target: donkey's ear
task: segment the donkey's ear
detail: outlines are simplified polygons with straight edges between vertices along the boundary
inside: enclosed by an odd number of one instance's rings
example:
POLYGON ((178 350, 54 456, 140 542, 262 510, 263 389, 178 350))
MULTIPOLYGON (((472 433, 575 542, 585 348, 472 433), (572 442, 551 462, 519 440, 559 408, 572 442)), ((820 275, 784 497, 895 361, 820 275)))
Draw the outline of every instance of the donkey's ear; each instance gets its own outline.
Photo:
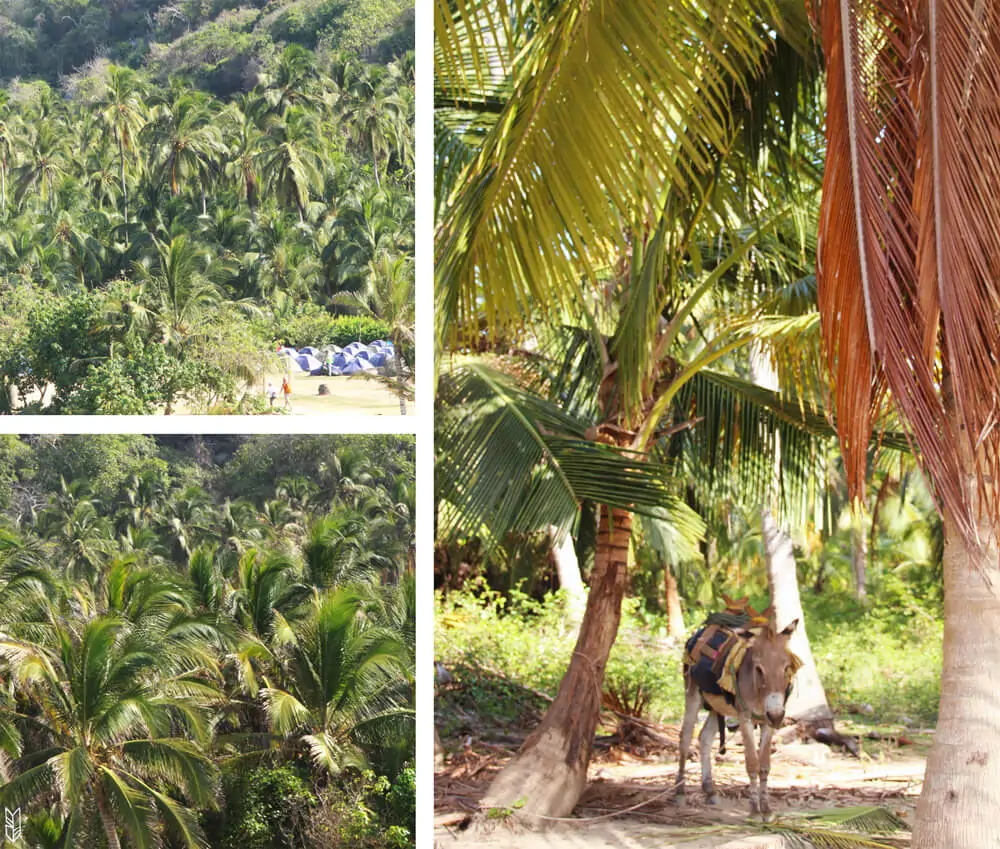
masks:
POLYGON ((790 637, 794 632, 798 625, 799 621, 798 619, 795 619, 783 629, 781 633, 783 636, 790 637))

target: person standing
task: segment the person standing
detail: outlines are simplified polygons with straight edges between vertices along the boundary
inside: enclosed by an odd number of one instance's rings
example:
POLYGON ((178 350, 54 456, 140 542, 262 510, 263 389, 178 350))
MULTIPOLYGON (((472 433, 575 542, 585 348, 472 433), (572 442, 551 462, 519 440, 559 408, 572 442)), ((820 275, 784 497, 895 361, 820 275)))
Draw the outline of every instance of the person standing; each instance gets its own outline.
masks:
POLYGON ((282 391, 284 398, 284 405, 285 409, 291 410, 291 402, 290 400, 292 392, 291 382, 287 375, 283 378, 282 387, 282 391))
POLYGON ((266 388, 266 395, 268 399, 270 408, 273 408, 277 397, 277 392, 273 384, 269 381, 266 388))

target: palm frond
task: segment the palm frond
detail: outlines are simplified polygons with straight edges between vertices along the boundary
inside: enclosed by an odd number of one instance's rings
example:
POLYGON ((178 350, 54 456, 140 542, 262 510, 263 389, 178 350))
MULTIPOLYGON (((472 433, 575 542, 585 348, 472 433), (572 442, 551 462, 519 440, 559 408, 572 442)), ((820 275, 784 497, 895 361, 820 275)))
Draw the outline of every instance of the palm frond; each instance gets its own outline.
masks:
MULTIPOLYGON (((551 309, 575 303, 581 276, 596 282, 595 268, 608 265, 624 251, 621 220, 660 198, 664 190, 697 197, 702 176, 714 168, 714 151, 726 151, 733 145, 734 125, 730 110, 730 93, 758 68, 770 43, 763 20, 771 18, 768 6, 742 0, 718 8, 683 0, 666 15, 654 0, 597 4, 580 0, 559 4, 535 23, 530 39, 511 65, 490 65, 491 45, 497 41, 493 0, 438 0, 438 79, 485 81, 512 67, 512 94, 464 177, 438 231, 436 270, 439 334, 451 341, 477 334, 480 313, 491 332, 522 323, 531 309, 551 309)), ((511 29, 523 23, 513 17, 511 29)))
POLYGON ((437 476, 439 498, 451 507, 440 514, 448 523, 439 530, 444 537, 461 534, 478 535, 486 524, 492 538, 501 541, 510 533, 529 533, 555 526, 565 533, 574 525, 581 500, 587 500, 662 518, 664 509, 682 531, 696 538, 700 527, 694 516, 674 494, 666 467, 638 460, 625 452, 587 439, 587 423, 570 416, 554 404, 527 391, 487 366, 471 363, 441 378, 437 476))

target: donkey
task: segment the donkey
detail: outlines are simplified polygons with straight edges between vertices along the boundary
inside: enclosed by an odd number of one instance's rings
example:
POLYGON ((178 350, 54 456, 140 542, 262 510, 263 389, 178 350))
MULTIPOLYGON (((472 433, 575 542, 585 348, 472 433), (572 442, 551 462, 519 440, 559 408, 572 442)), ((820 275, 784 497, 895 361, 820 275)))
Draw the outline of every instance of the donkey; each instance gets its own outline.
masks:
MULTIPOLYGON (((725 632, 731 641, 734 636, 746 642, 746 650, 735 672, 735 692, 730 698, 717 686, 712 687, 701 675, 696 682, 693 667, 686 662, 684 668, 685 692, 685 711, 680 738, 680 761, 676 784, 677 802, 683 802, 685 771, 694 727, 702 704, 709 710, 709 715, 699 735, 703 791, 709 804, 718 804, 712 774, 711 751, 717 728, 721 735, 720 751, 724 753, 725 734, 724 717, 736 717, 744 741, 745 762, 750 784, 750 814, 761 814, 767 819, 771 815, 767 784, 770 767, 771 742, 774 732, 783 723, 786 700, 791 688, 791 680, 800 663, 788 649, 788 641, 798 625, 797 618, 778 633, 772 613, 763 628, 734 628, 725 632), (755 744, 755 726, 762 726, 759 752, 755 744)), ((707 628, 703 627, 689 639, 688 652, 707 628)), ((709 647, 706 657, 714 658, 717 654, 709 647)))

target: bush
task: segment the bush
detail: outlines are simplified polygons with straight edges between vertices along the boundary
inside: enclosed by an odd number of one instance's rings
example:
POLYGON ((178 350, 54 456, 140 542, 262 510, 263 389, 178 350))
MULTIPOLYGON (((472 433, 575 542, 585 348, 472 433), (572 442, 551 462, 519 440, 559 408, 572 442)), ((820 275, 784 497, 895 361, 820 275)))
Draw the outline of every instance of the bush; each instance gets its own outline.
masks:
MULTIPOLYGON (((515 591, 506 597, 482 584, 474 591, 453 592, 438 597, 434 649, 455 680, 452 685, 440 688, 436 705, 446 737, 463 730, 470 717, 501 725, 533 723, 549 704, 533 690, 555 696, 572 654, 575 638, 567 626, 561 594, 549 595, 541 603, 515 591)), ((805 617, 818 670, 835 714, 865 713, 869 705, 878 721, 891 723, 909 720, 931 725, 936 719, 940 689, 942 624, 933 612, 913 607, 904 623, 894 604, 866 609, 850 599, 825 599, 820 605, 804 593, 805 617)), ((605 685, 632 696, 641 688, 650 701, 645 714, 655 721, 678 721, 683 715, 683 689, 680 662, 682 646, 665 639, 662 618, 642 614, 639 599, 625 600, 621 627, 608 664, 605 685)))
POLYGON ((273 336, 280 341, 297 348, 308 346, 319 347, 329 345, 343 347, 356 340, 368 344, 378 339, 389 339, 390 327, 382 321, 362 316, 333 316, 321 308, 314 305, 309 305, 302 308, 294 315, 283 319, 275 324, 273 336))
POLYGON ((335 786, 324 791, 319 804, 315 809, 308 830, 308 845, 317 849, 334 846, 344 849, 409 849, 414 846, 415 787, 414 770, 408 769, 402 771, 394 783, 368 770, 344 773, 335 786))
POLYGON ((206 828, 211 844, 222 849, 279 849, 291 845, 302 845, 311 809, 317 801, 305 777, 292 766, 262 767, 245 772, 233 770, 225 773, 223 779, 224 809, 220 815, 207 818, 206 828))

